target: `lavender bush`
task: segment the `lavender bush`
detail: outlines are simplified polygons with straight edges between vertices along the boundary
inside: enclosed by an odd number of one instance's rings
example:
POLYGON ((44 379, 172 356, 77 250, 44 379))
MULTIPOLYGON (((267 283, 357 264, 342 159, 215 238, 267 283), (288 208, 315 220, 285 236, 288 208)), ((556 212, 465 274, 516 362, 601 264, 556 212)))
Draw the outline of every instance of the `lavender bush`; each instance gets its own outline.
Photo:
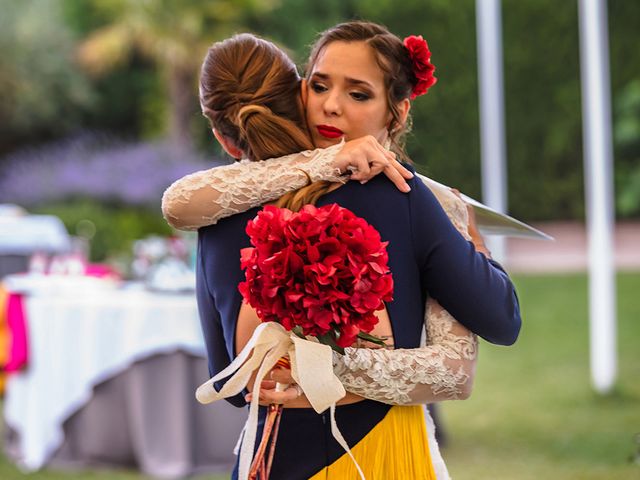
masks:
POLYGON ((104 136, 84 135, 73 139, 35 149, 22 150, 5 158, 0 165, 0 203, 12 203, 27 207, 32 207, 73 198, 88 198, 102 202, 159 208, 162 192, 174 181, 187 173, 221 164, 220 160, 208 161, 198 154, 181 152, 165 143, 142 143, 128 144, 114 141, 104 136))

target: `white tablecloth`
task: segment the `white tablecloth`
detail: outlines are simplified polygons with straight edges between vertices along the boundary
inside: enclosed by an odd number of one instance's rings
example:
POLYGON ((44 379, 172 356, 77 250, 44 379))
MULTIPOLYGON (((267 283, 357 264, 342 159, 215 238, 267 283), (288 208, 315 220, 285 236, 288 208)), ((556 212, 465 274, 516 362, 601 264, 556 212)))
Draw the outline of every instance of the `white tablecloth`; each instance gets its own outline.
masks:
POLYGON ((82 282, 78 282, 73 288, 41 288, 24 298, 28 324, 30 355, 27 370, 10 377, 7 385, 4 416, 7 424, 19 434, 22 454, 21 468, 35 470, 42 467, 63 441, 62 423, 89 400, 94 386, 124 370, 134 362, 155 354, 182 350, 197 355, 206 355, 198 318, 194 293, 184 295, 152 293, 140 289, 122 290, 87 282, 88 288, 82 288, 82 282))

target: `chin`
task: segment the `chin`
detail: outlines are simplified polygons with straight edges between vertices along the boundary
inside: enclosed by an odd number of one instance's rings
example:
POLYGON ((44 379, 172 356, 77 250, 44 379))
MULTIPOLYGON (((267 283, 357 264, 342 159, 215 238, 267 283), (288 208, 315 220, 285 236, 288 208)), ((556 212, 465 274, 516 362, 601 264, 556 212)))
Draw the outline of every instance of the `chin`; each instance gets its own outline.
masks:
POLYGON ((314 139, 314 143, 317 148, 327 148, 336 144, 340 143, 341 139, 342 138, 331 139, 323 137, 319 137, 319 138, 314 139))

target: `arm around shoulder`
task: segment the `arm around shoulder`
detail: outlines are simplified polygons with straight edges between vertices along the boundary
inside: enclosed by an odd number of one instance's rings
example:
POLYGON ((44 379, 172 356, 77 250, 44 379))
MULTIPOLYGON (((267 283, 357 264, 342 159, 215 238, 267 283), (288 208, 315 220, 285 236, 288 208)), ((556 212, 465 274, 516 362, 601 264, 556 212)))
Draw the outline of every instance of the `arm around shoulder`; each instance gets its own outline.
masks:
POLYGON ((465 239, 453 226, 431 192, 419 181, 414 181, 409 196, 411 227, 416 258, 421 267, 423 282, 429 295, 434 298, 464 326, 491 343, 503 345, 511 345, 516 341, 521 326, 520 309, 514 286, 507 274, 475 249, 472 243, 465 239))
POLYGON ((217 223, 220 219, 243 212, 267 202, 272 201, 291 191, 301 188, 310 181, 324 180, 343 181, 340 171, 332 165, 338 148, 330 148, 302 152, 264 161, 253 162, 246 160, 193 173, 176 181, 165 191, 162 201, 162 212, 168 223, 175 228, 182 230, 195 230, 201 227, 217 223))

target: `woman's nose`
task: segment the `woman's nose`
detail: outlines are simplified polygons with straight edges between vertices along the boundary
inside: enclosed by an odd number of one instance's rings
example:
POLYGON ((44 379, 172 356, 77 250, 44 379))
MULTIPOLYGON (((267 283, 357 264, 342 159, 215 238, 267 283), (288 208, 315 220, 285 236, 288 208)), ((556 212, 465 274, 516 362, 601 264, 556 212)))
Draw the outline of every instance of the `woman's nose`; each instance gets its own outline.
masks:
POLYGON ((325 114, 330 115, 339 115, 341 112, 341 107, 340 100, 338 92, 332 91, 327 92, 327 93, 323 107, 324 107, 325 114))

